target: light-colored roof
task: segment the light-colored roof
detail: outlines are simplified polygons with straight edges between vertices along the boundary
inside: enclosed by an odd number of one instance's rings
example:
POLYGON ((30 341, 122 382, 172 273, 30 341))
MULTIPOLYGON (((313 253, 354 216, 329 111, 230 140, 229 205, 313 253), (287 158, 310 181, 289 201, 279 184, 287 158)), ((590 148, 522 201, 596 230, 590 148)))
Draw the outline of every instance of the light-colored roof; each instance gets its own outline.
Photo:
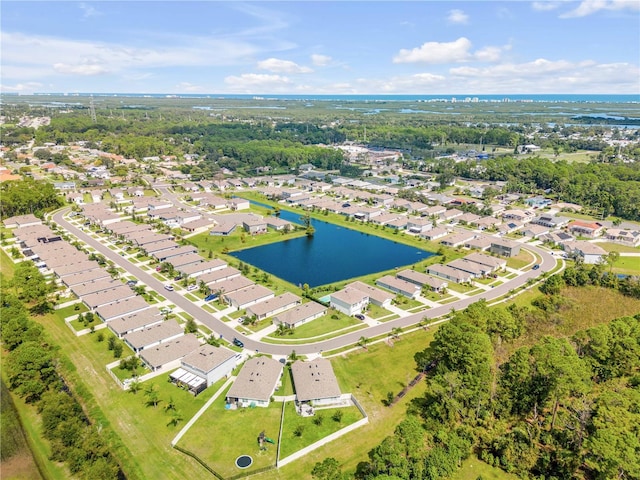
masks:
POLYGON ((111 279, 111 275, 105 270, 101 268, 97 268, 89 271, 82 271, 77 273, 73 273, 60 278, 63 283, 70 287, 76 285, 85 283, 94 282, 111 279))
POLYGON ((106 276, 100 279, 93 281, 86 282, 77 284, 71 286, 71 291, 76 295, 80 297, 105 290, 109 290, 122 285, 120 281, 112 279, 105 271, 106 276))
POLYGON ((260 401, 269 401, 270 397, 274 391, 282 372, 283 366, 281 363, 268 357, 253 357, 245 363, 229 391, 227 393, 227 398, 237 398, 260 401))
POLYGON ((202 281, 207 284, 230 278, 232 278, 240 276, 240 271, 233 267, 226 267, 219 270, 215 270, 198 276, 198 282, 202 281))
POLYGON ((196 253, 189 253, 187 254, 181 255, 174 257, 168 259, 167 261, 173 265, 176 269, 180 269, 183 265, 197 265, 203 262, 203 257, 196 253))
POLYGON ((386 275, 378 279, 376 283, 383 287, 387 286, 394 289, 404 292, 414 294, 419 292, 420 288, 416 285, 407 281, 394 277, 390 275, 386 275))
POLYGON ((256 304, 247 308, 247 313, 254 315, 261 316, 300 302, 302 300, 296 295, 290 292, 286 292, 283 294, 256 304))
POLYGON ((358 289, 352 287, 350 288, 345 288, 336 292, 330 294, 331 300, 335 299, 343 303, 350 305, 355 305, 370 297, 365 293, 358 289))
POLYGON ((489 266, 493 268, 500 268, 506 265, 506 260, 479 253, 471 253, 465 257, 466 260, 477 263, 483 265, 489 266))
POLYGON ((274 317, 274 323, 284 323, 288 325, 294 325, 306 319, 317 315, 326 313, 327 308, 316 302, 311 301, 295 307, 279 314, 274 317))
POLYGON ((153 344, 168 338, 174 337, 183 333, 183 329, 174 319, 170 319, 161 323, 148 327, 147 328, 126 334, 124 338, 133 348, 137 349, 144 348, 145 346, 153 344))
POLYGON ((447 282, 426 274, 409 269, 407 269, 395 274, 398 278, 409 281, 421 285, 427 285, 432 288, 441 288, 447 284, 447 282))
POLYGON ((572 242, 566 242, 566 247, 579 252, 584 255, 607 255, 607 251, 598 246, 597 244, 585 241, 576 241, 572 242))
POLYGON ((261 299, 273 295, 273 291, 261 285, 255 284, 244 288, 224 295, 230 302, 234 302, 241 306, 261 299))
POLYGON ((196 273, 211 269, 215 271, 216 269, 221 270, 227 266, 227 262, 220 259, 211 259, 198 264, 193 264, 185 265, 180 267, 180 271, 186 275, 190 275, 196 273))
POLYGON ((230 359, 235 357, 236 353, 224 347, 216 347, 208 344, 204 344, 194 351, 184 357, 181 362, 183 366, 187 366, 205 373, 206 374, 230 359))
POLYGON ((63 277, 68 275, 75 274, 82 272, 88 272, 95 269, 102 269, 98 262, 94 261, 86 260, 81 257, 79 257, 81 261, 74 263, 60 266, 55 268, 55 272, 58 276, 63 277))
POLYGON ((140 357, 149 365, 155 369, 172 361, 177 360, 192 352, 200 346, 200 343, 195 335, 190 333, 171 341, 144 350, 140 353, 140 357))
POLYGON ((135 312, 148 307, 148 303, 140 296, 136 296, 121 301, 102 306, 97 308, 96 311, 104 320, 126 315, 131 312, 135 312))
POLYGON ((383 304, 385 302, 393 299, 394 295, 390 293, 359 281, 356 281, 351 283, 346 286, 348 288, 354 288, 362 292, 371 299, 383 304))
POLYGON ((108 324, 111 329, 118 335, 152 325, 163 321, 163 316, 157 307, 152 307, 133 314, 113 319, 108 324))
POLYGON ((446 265, 439 264, 435 264, 427 267, 427 272, 431 274, 438 275, 443 275, 452 278, 465 281, 470 278, 470 274, 454 268, 450 267, 446 265))
POLYGON ((309 362, 296 361, 291 367, 296 395, 298 401, 310 401, 338 397, 342 394, 341 393, 337 380, 329 360, 322 358, 318 358, 309 362))
POLYGON ((104 305, 121 300, 133 297, 136 295, 131 288, 122 284, 120 281, 117 285, 109 289, 91 293, 82 296, 82 300, 91 308, 94 308, 100 305, 104 305))
POLYGON ((479 276, 483 274, 487 270, 487 266, 478 264, 478 263, 470 261, 463 259, 455 259, 448 264, 449 267, 453 268, 479 276))

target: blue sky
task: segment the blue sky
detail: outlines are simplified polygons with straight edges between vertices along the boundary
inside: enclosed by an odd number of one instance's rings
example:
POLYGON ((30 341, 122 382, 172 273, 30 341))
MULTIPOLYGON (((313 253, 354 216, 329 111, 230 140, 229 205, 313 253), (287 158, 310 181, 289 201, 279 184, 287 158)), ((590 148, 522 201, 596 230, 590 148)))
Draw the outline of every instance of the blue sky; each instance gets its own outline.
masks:
POLYGON ((533 1, 429 1, 340 1, 233 2, 229 1, 152 1, 60 2, 2 1, 0 91, 26 93, 51 92, 305 94, 432 94, 605 93, 640 94, 640 0, 533 1))

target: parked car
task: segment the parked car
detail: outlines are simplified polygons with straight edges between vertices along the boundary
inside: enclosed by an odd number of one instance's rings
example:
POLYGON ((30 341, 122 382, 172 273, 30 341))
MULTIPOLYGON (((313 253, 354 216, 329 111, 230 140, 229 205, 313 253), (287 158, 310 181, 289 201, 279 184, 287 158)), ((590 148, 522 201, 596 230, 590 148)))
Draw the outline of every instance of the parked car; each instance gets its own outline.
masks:
POLYGON ((138 280, 130 280, 126 282, 126 285, 132 287, 138 284, 138 280))
POLYGON ((532 268, 534 270, 536 270, 540 268, 540 265, 539 264, 535 264, 532 268))
POLYGON ((234 337, 233 342, 233 344, 241 348, 244 348, 244 343, 238 339, 234 337))
POLYGON ((365 320, 365 316, 361 314, 356 314, 355 317, 357 319, 363 321, 365 320))
POLYGON ((178 281, 182 279, 182 275, 176 275, 178 276, 174 277, 174 281, 178 281))
POLYGON ((192 285, 187 286, 187 291, 192 291, 197 289, 199 287, 195 284, 190 284, 192 285))
POLYGON ((165 285, 164 288, 169 291, 174 291, 174 287, 171 285, 165 285))
POLYGON ((214 300, 219 296, 216 294, 211 294, 207 296, 203 299, 207 302, 214 300))

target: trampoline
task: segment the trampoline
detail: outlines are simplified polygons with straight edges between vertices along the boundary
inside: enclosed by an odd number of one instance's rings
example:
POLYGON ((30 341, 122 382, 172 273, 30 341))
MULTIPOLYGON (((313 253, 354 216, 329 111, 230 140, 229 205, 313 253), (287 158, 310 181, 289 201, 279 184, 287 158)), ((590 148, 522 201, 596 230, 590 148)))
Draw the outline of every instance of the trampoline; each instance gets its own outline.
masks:
POLYGON ((244 469, 249 467, 252 465, 253 461, 252 457, 248 455, 240 455, 235 461, 236 466, 239 468, 244 469))

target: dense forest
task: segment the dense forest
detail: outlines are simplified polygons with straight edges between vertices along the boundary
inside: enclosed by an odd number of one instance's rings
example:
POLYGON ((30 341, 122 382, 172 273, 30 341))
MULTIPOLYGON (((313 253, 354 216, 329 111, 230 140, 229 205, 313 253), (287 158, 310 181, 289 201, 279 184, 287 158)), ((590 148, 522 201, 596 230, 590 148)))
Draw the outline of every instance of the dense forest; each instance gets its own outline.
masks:
MULTIPOLYGON (((369 459, 359 464, 354 477, 359 480, 432 480, 448 478, 456 471, 462 461, 472 455, 521 478, 543 479, 629 479, 640 478, 640 315, 625 317, 576 333, 569 338, 543 337, 531 345, 515 349, 506 348, 528 331, 536 332, 540 323, 561 323, 566 299, 561 295, 564 285, 614 288, 628 296, 640 299, 640 279, 629 277, 621 279, 607 272, 604 264, 590 266, 578 263, 561 274, 547 278, 540 289, 543 295, 533 301, 533 307, 490 307, 482 300, 454 314, 449 322, 439 327, 430 346, 415 355, 417 371, 428 371, 426 395, 410 404, 407 418, 398 425, 395 433, 369 452, 369 459), (504 358, 504 352, 510 350, 511 354, 504 358)), ((342 472, 337 461, 329 458, 315 465, 312 475, 322 480, 341 480, 353 477, 342 472)))
POLYGON ((63 205, 64 201, 58 196, 56 191, 51 183, 38 181, 28 178, 24 180, 3 182, 0 185, 0 195, 3 199, 0 203, 0 215, 2 219, 16 215, 30 214, 31 213, 41 217, 44 212, 52 210, 63 205))

